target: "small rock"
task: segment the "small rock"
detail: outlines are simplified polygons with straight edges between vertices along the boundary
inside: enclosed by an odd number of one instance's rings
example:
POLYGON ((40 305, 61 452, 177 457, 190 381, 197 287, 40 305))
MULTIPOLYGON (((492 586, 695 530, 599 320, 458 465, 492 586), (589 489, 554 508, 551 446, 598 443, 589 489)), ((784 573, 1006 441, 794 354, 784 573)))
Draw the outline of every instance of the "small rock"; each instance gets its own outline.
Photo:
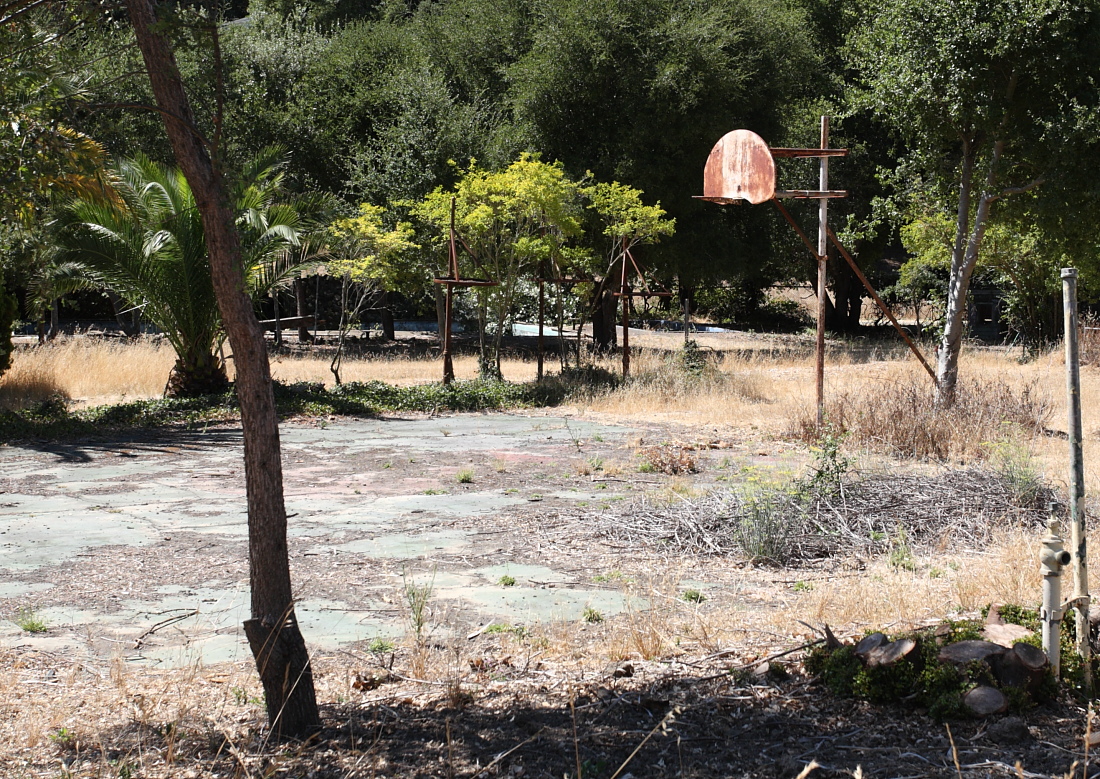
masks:
POLYGON ((996 743, 1010 746, 1028 743, 1031 739, 1030 731, 1022 719, 1018 717, 1010 716, 990 724, 986 731, 987 736, 996 743))
POLYGON ((963 705, 976 716, 983 717, 1003 712, 1008 708, 1008 700, 1000 691, 993 687, 983 685, 974 688, 963 696, 963 705))
POLYGON ((1031 637, 1033 632, 1021 626, 1013 624, 987 624, 983 630, 982 633, 986 640, 1008 648, 1017 642, 1024 638, 1031 637))

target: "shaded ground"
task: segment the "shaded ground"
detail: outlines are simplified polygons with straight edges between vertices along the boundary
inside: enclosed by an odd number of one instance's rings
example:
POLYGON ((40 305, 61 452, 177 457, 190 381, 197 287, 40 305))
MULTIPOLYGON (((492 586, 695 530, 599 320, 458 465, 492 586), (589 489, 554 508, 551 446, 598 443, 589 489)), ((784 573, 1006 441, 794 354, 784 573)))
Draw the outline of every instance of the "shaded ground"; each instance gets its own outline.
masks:
POLYGON ((799 676, 782 678, 679 664, 633 661, 599 674, 586 674, 556 664, 501 663, 467 675, 459 688, 394 682, 367 689, 340 685, 349 665, 336 657, 316 660, 325 730, 307 744, 274 745, 265 742, 260 704, 213 669, 182 685, 178 678, 144 676, 121 684, 120 709, 94 724, 87 687, 104 684, 92 668, 73 669, 34 652, 20 653, 15 675, 24 684, 0 711, 39 700, 46 684, 73 703, 75 716, 35 748, 7 748, 7 776, 170 777, 286 776, 331 779, 350 777, 614 777, 794 777, 815 761, 814 777, 1053 777, 1092 776, 1080 748, 1085 711, 1069 704, 1046 706, 1018 717, 940 725, 918 711, 833 699, 799 676), (158 694, 158 685, 172 693, 167 703, 158 694))

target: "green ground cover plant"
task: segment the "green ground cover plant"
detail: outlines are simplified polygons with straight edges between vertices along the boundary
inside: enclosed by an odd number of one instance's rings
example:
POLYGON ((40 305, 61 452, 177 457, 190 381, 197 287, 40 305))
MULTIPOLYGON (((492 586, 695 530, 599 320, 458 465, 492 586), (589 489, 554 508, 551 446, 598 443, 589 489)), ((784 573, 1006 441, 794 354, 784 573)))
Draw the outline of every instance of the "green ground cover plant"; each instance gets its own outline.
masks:
MULTIPOLYGON (((403 387, 373 381, 364 383, 351 382, 327 390, 321 383, 274 384, 276 404, 280 416, 369 416, 386 411, 481 411, 558 404, 565 398, 567 385, 512 384, 494 381, 457 381, 449 385, 426 384, 403 387)), ((92 435, 103 432, 232 422, 239 419, 239 406, 233 391, 225 394, 135 401, 71 411, 63 398, 53 398, 21 411, 0 411, 0 442, 38 438, 53 440, 92 435)))

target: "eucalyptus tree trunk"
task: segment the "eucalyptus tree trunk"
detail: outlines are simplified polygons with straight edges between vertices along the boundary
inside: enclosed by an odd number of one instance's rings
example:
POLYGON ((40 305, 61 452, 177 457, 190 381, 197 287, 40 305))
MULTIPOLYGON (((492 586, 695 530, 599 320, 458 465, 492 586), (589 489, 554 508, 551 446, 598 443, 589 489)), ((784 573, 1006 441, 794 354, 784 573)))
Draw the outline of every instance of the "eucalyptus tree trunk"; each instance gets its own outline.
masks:
POLYGON ((234 356, 237 394, 241 405, 248 514, 251 595, 251 618, 243 624, 264 686, 269 720, 275 736, 303 737, 319 729, 320 723, 308 654, 295 617, 288 558, 279 435, 265 341, 245 288, 238 234, 222 171, 218 168, 216 152, 197 129, 172 49, 150 0, 127 0, 131 21, 176 160, 187 179, 201 215, 217 301, 234 356))

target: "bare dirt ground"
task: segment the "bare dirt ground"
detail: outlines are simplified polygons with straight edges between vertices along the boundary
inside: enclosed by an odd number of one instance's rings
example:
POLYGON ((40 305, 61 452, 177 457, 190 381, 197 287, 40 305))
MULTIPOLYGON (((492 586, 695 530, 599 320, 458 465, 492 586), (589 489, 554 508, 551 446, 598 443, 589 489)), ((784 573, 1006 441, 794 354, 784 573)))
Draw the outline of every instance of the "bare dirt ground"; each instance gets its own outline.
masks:
POLYGON ((779 441, 714 436, 665 425, 614 424, 594 414, 548 413, 290 421, 283 428, 292 561, 303 631, 313 650, 326 730, 306 745, 268 744, 259 689, 239 627, 248 602, 239 431, 229 428, 0 448, 0 615, 11 618, 0 629, 0 776, 298 777, 644 777, 794 776, 816 759, 812 776, 1062 776, 1084 761, 1085 710, 1068 698, 1013 717, 943 726, 917 710, 836 700, 800 673, 798 649, 813 640, 814 598, 849 586, 873 601, 902 586, 859 560, 836 559, 801 569, 754 567, 727 557, 699 557, 614 541, 605 528, 644 494, 650 503, 684 501, 736 476, 798 474, 806 468, 806 449, 779 441), (677 476, 640 471, 648 447, 685 443, 700 472, 677 476), (45 632, 31 633, 15 624, 29 613, 44 622, 45 632), (684 601, 689 589, 705 599, 684 601))

